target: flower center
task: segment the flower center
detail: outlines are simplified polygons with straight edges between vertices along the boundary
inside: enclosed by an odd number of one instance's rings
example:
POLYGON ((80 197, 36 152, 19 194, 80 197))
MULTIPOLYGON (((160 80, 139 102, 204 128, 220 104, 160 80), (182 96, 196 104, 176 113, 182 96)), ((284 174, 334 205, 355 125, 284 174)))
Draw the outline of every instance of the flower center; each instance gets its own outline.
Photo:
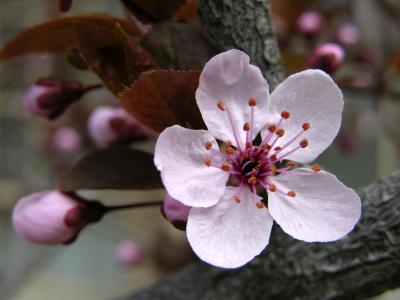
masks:
MULTIPOLYGON (((290 197, 296 197, 296 192, 284 190, 282 187, 278 187, 271 182, 271 177, 279 174, 291 172, 300 175, 307 175, 311 173, 293 169, 296 165, 285 158, 297 151, 302 151, 309 146, 308 140, 301 137, 311 126, 308 122, 303 123, 301 127, 290 139, 286 139, 282 143, 282 137, 288 135, 283 127, 290 117, 290 112, 286 111, 282 111, 280 120, 275 124, 271 124, 267 125, 267 134, 259 145, 253 145, 253 128, 254 110, 257 103, 256 99, 252 98, 247 101, 250 109, 249 116, 249 121, 244 123, 241 127, 246 133, 246 138, 244 142, 240 140, 238 125, 233 122, 233 118, 228 107, 220 101, 217 105, 218 109, 226 113, 234 136, 236 146, 232 145, 232 141, 226 141, 224 145, 224 150, 217 149, 213 149, 211 141, 205 144, 205 149, 209 152, 209 156, 204 160, 205 166, 219 168, 228 173, 239 182, 234 199, 237 203, 241 203, 240 194, 242 188, 249 188, 253 195, 253 199, 258 208, 265 208, 264 204, 256 200, 257 190, 263 189, 273 192, 278 192, 290 197)), ((316 165, 311 168, 315 172, 320 171, 320 167, 316 165)))

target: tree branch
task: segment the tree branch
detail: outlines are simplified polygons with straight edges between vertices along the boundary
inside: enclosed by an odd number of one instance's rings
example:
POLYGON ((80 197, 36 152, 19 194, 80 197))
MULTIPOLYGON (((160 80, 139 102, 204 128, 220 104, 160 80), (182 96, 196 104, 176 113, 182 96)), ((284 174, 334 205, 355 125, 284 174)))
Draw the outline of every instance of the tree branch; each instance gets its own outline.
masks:
POLYGON ((376 295, 400 285, 400 170, 360 190, 359 194, 362 199, 363 207, 362 219, 356 228, 348 237, 334 243, 306 243, 295 240, 285 234, 276 225, 272 235, 272 241, 263 254, 241 269, 235 270, 223 270, 201 263, 197 263, 186 268, 156 285, 128 298, 130 300, 160 300, 164 299, 185 300, 203 300, 284 299, 309 300, 348 299, 357 300, 376 295))
POLYGON ((200 0, 200 9, 199 11, 203 26, 211 39, 219 49, 224 50, 235 48, 243 50, 251 57, 252 63, 260 67, 272 90, 284 79, 284 72, 280 60, 278 45, 273 32, 269 15, 269 0, 200 0))

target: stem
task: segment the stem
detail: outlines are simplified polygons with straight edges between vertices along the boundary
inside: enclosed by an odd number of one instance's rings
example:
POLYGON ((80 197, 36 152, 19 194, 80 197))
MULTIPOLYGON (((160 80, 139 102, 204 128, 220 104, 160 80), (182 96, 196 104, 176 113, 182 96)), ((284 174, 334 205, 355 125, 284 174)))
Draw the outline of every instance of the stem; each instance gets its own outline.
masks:
POLYGON ((107 212, 114 211, 122 210, 127 209, 131 209, 144 207, 159 206, 164 202, 162 201, 155 201, 151 202, 146 202, 140 203, 128 204, 112 206, 105 206, 105 209, 107 212))

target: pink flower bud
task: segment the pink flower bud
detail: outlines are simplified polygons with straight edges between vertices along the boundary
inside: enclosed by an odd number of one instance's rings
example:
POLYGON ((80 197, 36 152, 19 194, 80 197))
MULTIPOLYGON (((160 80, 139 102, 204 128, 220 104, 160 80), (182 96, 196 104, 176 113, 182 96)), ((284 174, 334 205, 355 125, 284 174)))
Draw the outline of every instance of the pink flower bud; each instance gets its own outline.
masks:
POLYGON ((136 141, 144 140, 155 136, 154 132, 141 124, 123 109, 119 107, 114 107, 100 106, 93 111, 88 121, 88 131, 91 138, 99 145, 106 146, 116 144, 127 144, 136 141))
POLYGON ((339 27, 337 34, 337 38, 338 42, 345 46, 350 46, 356 44, 359 40, 359 36, 360 36, 358 28, 355 25, 351 24, 345 24, 339 27))
POLYGON ((65 12, 64 13, 69 11, 72 5, 73 0, 59 0, 59 8, 61 12, 65 12))
POLYGON ((144 252, 141 246, 136 243, 136 242, 128 240, 127 240, 120 242, 117 247, 116 252, 116 259, 119 264, 123 266, 127 267, 135 265, 142 260, 143 256, 144 256, 144 252))
POLYGON ((26 108, 33 114, 53 119, 61 115, 70 104, 80 99, 83 94, 91 88, 77 81, 68 81, 55 78, 41 78, 27 90, 23 97, 23 101, 26 108))
POLYGON ((308 63, 308 68, 316 69, 320 69, 324 71, 329 74, 333 74, 342 64, 344 59, 345 53, 342 47, 336 44, 332 43, 326 43, 328 44, 323 44, 316 47, 310 57, 308 63))
POLYGON ((81 146, 81 138, 79 134, 75 129, 68 127, 60 127, 55 131, 53 136, 52 139, 52 147, 57 151, 61 153, 73 153, 79 150, 81 146))
POLYGON ((322 28, 324 22, 324 18, 323 17, 319 12, 313 11, 307 11, 300 15, 300 16, 297 21, 297 27, 299 31, 307 35, 313 36, 320 32, 322 28))
POLYGON ((174 227, 181 230, 185 230, 189 214, 191 207, 185 205, 179 201, 172 197, 167 193, 165 196, 164 201, 161 207, 161 211, 165 219, 172 223, 174 227))
POLYGON ((69 243, 75 239, 84 226, 92 222, 98 221, 104 213, 103 206, 97 202, 87 202, 77 197, 57 191, 49 191, 45 192, 35 193, 24 197, 18 202, 13 211, 12 219, 15 230, 22 237, 29 241, 34 243, 52 245, 69 243))

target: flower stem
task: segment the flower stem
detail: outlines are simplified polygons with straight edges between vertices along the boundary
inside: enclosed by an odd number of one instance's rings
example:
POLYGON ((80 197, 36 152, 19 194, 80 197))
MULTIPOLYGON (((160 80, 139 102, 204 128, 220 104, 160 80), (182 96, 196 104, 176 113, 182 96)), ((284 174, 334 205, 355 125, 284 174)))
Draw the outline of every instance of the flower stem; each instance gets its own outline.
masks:
POLYGON ((139 208, 144 207, 159 206, 164 202, 162 201, 155 201, 151 202, 147 202, 130 204, 111 206, 105 206, 105 209, 107 212, 121 210, 139 208))

